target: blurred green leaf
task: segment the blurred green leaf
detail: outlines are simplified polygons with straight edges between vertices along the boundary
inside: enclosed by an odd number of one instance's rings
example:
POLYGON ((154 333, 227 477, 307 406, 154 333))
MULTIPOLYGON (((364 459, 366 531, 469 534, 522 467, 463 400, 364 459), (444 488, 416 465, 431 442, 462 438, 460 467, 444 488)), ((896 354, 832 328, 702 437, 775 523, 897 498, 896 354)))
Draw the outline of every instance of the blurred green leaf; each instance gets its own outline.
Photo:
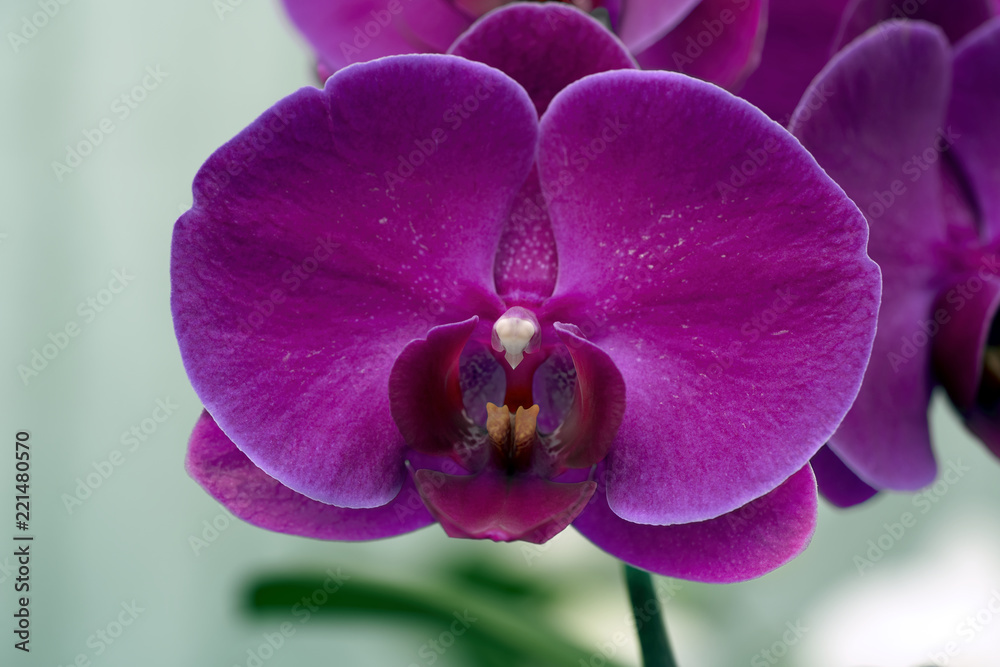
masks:
MULTIPOLYGON (((407 623, 417 622, 438 630, 449 629, 458 617, 474 618, 461 640, 462 649, 476 654, 476 665, 507 667, 542 665, 546 667, 579 667, 581 659, 587 664, 592 652, 576 645, 551 627, 540 614, 526 614, 519 608, 515 613, 497 599, 487 600, 477 593, 442 585, 433 589, 414 585, 365 580, 355 575, 343 582, 320 603, 315 595, 331 580, 321 575, 275 575, 261 577, 247 587, 246 610, 252 616, 278 614, 289 615, 294 607, 308 600, 317 617, 356 617, 372 614, 383 620, 388 615, 407 623)), ((485 575, 473 567, 454 578, 488 587, 509 597, 529 598, 535 594, 524 589, 521 582, 485 575)), ((620 667, 617 663, 609 661, 606 667, 620 667)))
POLYGON ((495 563, 487 563, 470 559, 451 563, 441 573, 441 577, 464 588, 475 587, 488 594, 538 605, 554 602, 558 596, 557 588, 537 579, 515 574, 498 567, 495 563))

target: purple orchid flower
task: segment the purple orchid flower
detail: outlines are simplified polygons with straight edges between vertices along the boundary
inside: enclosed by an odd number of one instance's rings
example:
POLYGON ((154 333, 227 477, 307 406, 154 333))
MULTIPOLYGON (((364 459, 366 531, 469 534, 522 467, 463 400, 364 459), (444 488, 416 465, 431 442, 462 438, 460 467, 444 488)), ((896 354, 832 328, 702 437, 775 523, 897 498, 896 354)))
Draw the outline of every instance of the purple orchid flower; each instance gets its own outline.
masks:
POLYGON ((283 99, 209 158, 194 180, 194 205, 175 226, 172 253, 172 307, 182 358, 205 410, 190 440, 187 469, 203 487, 237 516, 271 530, 322 539, 365 540, 401 534, 437 522, 452 536, 542 543, 571 524, 606 552, 646 570, 694 580, 725 582, 756 577, 787 562, 806 546, 815 524, 816 490, 808 460, 833 432, 857 393, 870 351, 880 291, 879 269, 866 255, 867 228, 861 213, 794 138, 748 104, 709 84, 674 73, 633 71, 627 51, 591 18, 561 6, 523 6, 495 14, 453 47, 470 59, 444 55, 397 56, 344 68, 320 90, 305 88, 283 99), (497 43, 513 36, 526 46, 542 24, 553 32, 534 46, 552 56, 547 68, 521 67, 522 57, 497 43), (516 73, 516 81, 477 58, 516 73), (540 21, 555 12, 565 21, 540 21))
POLYGON ((997 318, 1000 295, 1000 18, 994 18, 951 47, 946 30, 924 22, 891 22, 859 38, 833 60, 812 85, 792 121, 791 130, 862 209, 871 226, 870 254, 883 268, 884 292, 878 334, 863 386, 856 403, 815 466, 823 494, 842 507, 863 501, 879 489, 914 490, 933 482, 937 472, 926 415, 933 387, 942 385, 968 426, 994 453, 1000 455, 1000 373, 997 318), (823 104, 809 104, 824 91, 833 92, 823 104))
MULTIPOLYGON (((665 69, 687 73, 735 91, 758 63, 766 20, 766 3, 761 0, 573 0, 565 5, 602 17, 644 69, 665 69)), ((456 39, 481 16, 511 3, 507 0, 283 0, 289 16, 318 55, 322 79, 344 66, 385 56, 412 53, 445 53, 456 39)), ((504 47, 515 51, 527 49, 523 44, 513 40, 504 47)), ((531 34, 518 33, 521 39, 531 38, 531 34)))
MULTIPOLYGON (((769 0, 767 11, 767 31, 758 67, 751 73, 739 94, 782 124, 787 124, 800 99, 813 79, 833 56, 865 31, 886 21, 903 19, 927 21, 940 26, 953 44, 992 17, 1000 14, 1000 0, 813 0, 807 3, 800 0, 769 0)), ((814 103, 820 103, 819 98, 813 97, 814 103)))

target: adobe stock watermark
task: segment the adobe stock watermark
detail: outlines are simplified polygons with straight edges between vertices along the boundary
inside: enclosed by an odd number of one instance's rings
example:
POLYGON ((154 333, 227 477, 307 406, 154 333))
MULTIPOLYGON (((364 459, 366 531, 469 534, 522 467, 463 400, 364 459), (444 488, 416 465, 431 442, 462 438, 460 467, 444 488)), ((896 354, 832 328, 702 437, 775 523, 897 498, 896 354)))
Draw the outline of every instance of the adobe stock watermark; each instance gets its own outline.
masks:
POLYGON ((306 623, 312 616, 316 612, 329 601, 330 597, 340 590, 351 576, 343 573, 341 568, 337 566, 336 570, 329 568, 325 572, 327 576, 323 583, 309 594, 303 597, 291 607, 291 614, 299 619, 299 623, 306 623))
POLYGON ((788 620, 785 624, 785 630, 779 639, 753 656, 750 661, 751 667, 768 667, 776 664, 789 652, 790 648, 798 644, 803 636, 808 632, 809 628, 803 624, 801 620, 797 619, 793 622, 788 620))
POLYGON ((212 6, 220 22, 224 21, 227 15, 233 12, 238 8, 243 5, 244 0, 213 0, 212 6))
POLYGON ((197 534, 193 533, 188 536, 188 543, 192 550, 195 556, 200 556, 201 552, 217 541, 222 533, 226 531, 236 519, 226 511, 221 511, 210 519, 203 520, 200 531, 197 534))
POLYGON ((972 643, 981 632, 995 620, 1000 613, 1000 591, 995 589, 990 592, 990 596, 985 605, 966 617, 955 626, 954 633, 963 643, 956 640, 950 640, 943 646, 941 651, 933 651, 928 653, 928 657, 935 666, 942 667, 949 665, 954 658, 959 655, 966 646, 972 643))
POLYGON ((778 141, 775 137, 769 137, 762 145, 755 148, 750 148, 745 151, 746 159, 730 165, 730 172, 726 181, 718 180, 716 186, 720 198, 724 199, 748 183, 751 178, 769 161, 771 157, 780 147, 778 141))
MULTIPOLYGON (((771 136, 758 146, 749 148, 744 151, 746 159, 741 156, 729 166, 729 171, 726 178, 717 180, 716 188, 720 198, 725 200, 733 195, 740 189, 752 181, 754 177, 770 160, 773 155, 780 149, 781 145, 776 137, 771 136)), ((785 126, 794 118, 797 125, 809 120, 814 113, 823 107, 835 92, 831 84, 824 81, 811 91, 796 110, 796 115, 787 117, 781 124, 785 126)))
POLYGON ((240 318, 237 327, 240 331, 248 335, 263 325, 267 318, 274 314, 280 305, 286 301, 288 294, 296 292, 307 281, 314 275, 321 265, 330 259, 342 244, 332 241, 332 234, 328 234, 324 237, 316 237, 316 245, 310 255, 284 272, 281 277, 282 284, 286 285, 288 291, 281 287, 274 287, 264 300, 254 300, 254 310, 244 318, 240 318))
POLYGON ((814 113, 815 113, 825 106, 826 102, 834 95, 835 91, 830 82, 824 80, 815 87, 809 93, 799 104, 792 114, 786 116, 780 120, 779 124, 784 127, 788 127, 794 117, 796 126, 809 121, 814 113))
MULTIPOLYGON (((883 522, 884 532, 867 542, 867 550, 862 554, 857 554, 852 558, 858 573, 861 577, 878 562, 897 544, 902 540, 907 532, 917 525, 918 514, 908 511, 902 513, 896 522, 883 522)), ((926 515, 947 494, 952 486, 960 481, 971 468, 963 464, 961 460, 948 461, 940 477, 935 483, 914 496, 910 501, 920 515, 926 515)))
POLYGON ((750 5, 750 0, 731 0, 731 4, 736 8, 723 7, 713 19, 702 19, 701 24, 702 30, 696 34, 688 36, 683 51, 674 51, 671 57, 677 71, 687 74, 687 67, 700 58, 726 31, 736 20, 739 14, 747 10, 750 5))
POLYGON ((562 167, 556 178, 543 183, 543 191, 541 197, 540 205, 549 203, 561 195, 564 190, 575 182, 574 172, 578 174, 584 174, 598 157, 605 153, 610 145, 616 142, 629 127, 617 116, 613 118, 604 118, 595 134, 583 144, 576 147, 562 159, 562 167))
POLYGON ((904 1, 892 4, 890 15, 879 23, 877 29, 884 41, 888 39, 891 33, 889 21, 893 19, 905 20, 911 18, 926 4, 927 0, 902 0, 904 1))
POLYGON ((267 632, 261 633, 262 641, 255 647, 248 648, 246 652, 247 658, 241 663, 233 663, 232 667, 260 667, 274 656, 277 651, 284 646, 287 640, 296 634, 296 629, 291 622, 285 621, 280 624, 274 632, 267 632))
POLYGON ((477 617, 471 615, 467 608, 461 612, 455 611, 452 615, 454 619, 445 630, 441 631, 437 636, 430 639, 417 649, 417 656, 421 659, 422 663, 411 662, 407 667, 420 667, 424 665, 429 666, 435 664, 456 642, 458 638, 465 634, 472 625, 478 621, 477 617))
POLYGON ((17 564, 12 564, 9 555, 0 562, 0 584, 4 583, 8 578, 17 573, 17 564))
POLYGON ((232 157, 226 162, 220 165, 215 160, 211 160, 211 167, 207 162, 203 169, 204 176, 196 180, 196 185, 208 198, 215 198, 230 185, 232 178, 242 173, 290 124, 297 116, 287 108, 272 108, 268 113, 267 119, 259 119, 241 134, 241 141, 233 145, 228 155, 232 157))
MULTIPOLYGON (((371 10, 364 18, 368 19, 362 24, 354 26, 353 36, 350 42, 342 40, 339 45, 342 55, 348 63, 354 63, 363 59, 362 52, 381 36, 384 30, 390 26, 397 16, 401 14, 405 9, 403 0, 389 0, 384 7, 371 10)), ((413 0, 405 0, 407 6, 413 0)))
POLYGON ((67 175, 72 173, 120 126, 115 124, 124 122, 162 83, 170 74, 162 71, 159 65, 146 67, 143 76, 134 86, 114 99, 109 106, 112 116, 106 116, 99 120, 94 128, 84 128, 81 132, 83 138, 75 143, 66 145, 64 161, 52 161, 51 166, 57 181, 61 183, 67 175))
POLYGON ((36 4, 40 11, 22 16, 18 32, 8 31, 7 37, 13 51, 16 54, 44 29, 61 11, 63 6, 68 5, 72 0, 37 0, 36 4))
MULTIPOLYGON (((946 129, 939 128, 931 145, 918 154, 912 155, 901 167, 902 175, 907 176, 910 183, 916 183, 939 160, 941 155, 950 149, 961 136, 949 125, 946 129)), ((874 201, 869 204, 864 212, 870 221, 882 217, 895 203, 899 198, 908 192, 908 185, 901 179, 897 178, 890 183, 887 190, 874 190, 872 194, 874 201)))
POLYGON ((526 563, 529 567, 534 565, 534 561, 551 548, 552 545, 560 539, 564 531, 558 531, 539 544, 520 541, 520 551, 526 563))
MULTIPOLYGON (((520 542, 520 551, 529 567, 533 566, 535 561, 564 535, 566 527, 579 515, 580 511, 577 507, 571 507, 554 515, 544 528, 534 534, 532 542, 520 542)), ((598 483, 598 489, 587 502, 588 506, 604 498, 605 490, 609 485, 613 485, 614 473, 608 468, 604 468, 595 476, 592 471, 590 478, 598 483)))
POLYGON ((409 178, 437 152, 440 146, 446 142, 450 132, 455 132, 481 108, 482 103, 490 99, 495 91, 495 82, 490 78, 481 83, 469 94, 460 101, 453 104, 442 113, 442 122, 446 127, 438 126, 431 130, 426 137, 413 140, 414 149, 405 154, 399 153, 397 166, 394 171, 384 171, 384 178, 388 193, 392 193, 397 186, 409 178))
MULTIPOLYGON (((309 621, 314 613, 342 588, 350 576, 342 572, 339 566, 335 570, 329 567, 326 571, 326 577, 321 585, 295 603, 290 610, 292 615, 297 618, 300 625, 309 621)), ((232 667, 260 667, 274 656, 296 632, 295 626, 289 620, 279 624, 274 632, 265 632, 261 634, 262 642, 246 650, 246 659, 241 663, 234 663, 232 667)))
POLYGON ((69 515, 71 515, 102 486, 109 480, 119 467, 123 465, 130 454, 135 453, 175 412, 179 406, 173 403, 169 397, 156 400, 150 414, 121 434, 119 441, 123 448, 112 450, 107 457, 91 463, 90 469, 84 476, 75 478, 76 484, 72 493, 62 493, 61 499, 69 515))
MULTIPOLYGON (((113 619, 87 637, 85 646, 91 651, 87 653, 83 652, 77 654, 65 667, 90 667, 94 664, 94 660, 104 655, 124 633, 127 628, 133 625, 145 609, 132 600, 131 602, 123 602, 119 605, 121 609, 113 619)), ((57 667, 64 667, 61 662, 57 667)))
MULTIPOLYGON (((531 196, 525 196, 519 193, 511 214, 511 221, 515 224, 547 220, 548 204, 575 181, 575 174, 585 173, 593 162, 609 148, 628 128, 617 115, 614 119, 604 118, 599 129, 585 144, 578 146, 564 158, 562 168, 554 181, 544 184, 544 189, 531 196)), ((588 338, 598 326, 603 326, 603 321, 599 324, 591 322, 579 327, 588 338)), ((623 289, 632 290, 629 285, 623 289)))
POLYGON ((981 257, 980 266, 976 273, 950 289, 943 297, 949 308, 937 308, 927 320, 922 319, 917 322, 917 328, 913 333, 900 337, 900 344, 896 351, 887 351, 886 356, 893 371, 898 372, 901 367, 907 364, 917 356, 919 351, 928 345, 952 319, 953 314, 961 311, 972 298, 982 289, 988 280, 1000 274, 1000 262, 994 254, 981 257))
POLYGON ((765 334, 780 335, 783 331, 773 331, 781 315, 787 311, 800 298, 788 287, 775 289, 775 297, 770 306, 764 309, 743 323, 740 328, 741 340, 732 341, 728 347, 720 353, 715 354, 717 361, 708 367, 708 376, 717 377, 733 366, 736 360, 746 353, 748 347, 754 344, 765 334))
POLYGON ((58 331, 47 333, 47 340, 39 346, 29 350, 27 363, 18 364, 16 370, 24 386, 28 386, 30 382, 48 368, 81 332, 85 326, 93 322, 99 314, 106 310, 135 278, 123 267, 121 270, 112 270, 112 276, 106 286, 77 304, 76 312, 80 319, 69 319, 58 331))
MULTIPOLYGON (((314 612, 319 611, 320 605, 324 605, 351 577, 341 572, 339 566, 335 572, 331 567, 326 570, 327 577, 320 586, 294 604, 291 609, 292 615, 299 619, 299 625, 308 622, 314 612)), ((296 628, 290 621, 284 621, 272 632, 262 632, 260 636, 262 641, 246 650, 246 659, 241 663, 233 663, 233 667, 260 667, 274 656, 286 643, 290 639, 295 636, 296 628)))
MULTIPOLYGON (((410 487, 406 492, 405 498, 402 491, 392 502, 395 518, 401 524, 407 521, 414 513, 426 511, 426 507, 418 490, 414 487, 410 487)), ((466 470, 452 460, 444 460, 440 468, 441 473, 456 475, 462 474, 466 470)), ((428 482, 438 488, 444 484, 444 478, 437 476, 431 476, 428 482)), ((465 447, 461 442, 458 447, 465 447)), ((407 461, 407 468, 411 465, 407 461)))

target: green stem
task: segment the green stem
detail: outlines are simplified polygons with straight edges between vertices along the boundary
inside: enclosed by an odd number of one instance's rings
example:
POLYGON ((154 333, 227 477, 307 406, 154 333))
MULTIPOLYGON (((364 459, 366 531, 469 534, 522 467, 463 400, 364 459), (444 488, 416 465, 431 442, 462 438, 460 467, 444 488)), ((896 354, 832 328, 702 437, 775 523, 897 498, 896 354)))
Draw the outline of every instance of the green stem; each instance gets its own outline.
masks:
POLYGON ((677 667, 669 642, 660 605, 653 584, 651 575, 647 572, 625 564, 625 578, 636 623, 642 658, 643 667, 677 667))

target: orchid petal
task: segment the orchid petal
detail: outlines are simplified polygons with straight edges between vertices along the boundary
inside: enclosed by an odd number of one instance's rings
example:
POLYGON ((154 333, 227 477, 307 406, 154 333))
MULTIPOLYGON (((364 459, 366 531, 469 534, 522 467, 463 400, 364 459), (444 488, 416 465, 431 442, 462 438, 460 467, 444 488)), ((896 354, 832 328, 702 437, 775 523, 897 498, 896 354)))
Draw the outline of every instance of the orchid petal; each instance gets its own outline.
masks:
POLYGON ((172 309, 182 357, 194 388, 220 426, 258 467, 294 490, 315 499, 345 507, 374 507, 392 500, 403 482, 403 441, 390 414, 387 386, 390 368, 406 344, 436 324, 478 316, 491 320, 504 311, 493 289, 492 263, 503 220, 533 161, 536 131, 535 113, 525 93, 504 74, 480 64, 446 56, 400 56, 346 69, 331 77, 324 91, 306 88, 286 98, 210 157, 195 179, 195 205, 175 226, 172 253, 172 309), (448 124, 449 109, 471 98, 478 110, 462 123, 448 124), (400 176, 400 163, 422 157, 400 176))
POLYGON ((918 345, 921 324, 934 317, 933 301, 940 290, 944 258, 939 254, 952 233, 942 215, 941 160, 919 167, 912 157, 928 151, 934 158, 949 147, 948 131, 943 126, 950 81, 949 43, 939 28, 917 22, 892 22, 866 35, 839 54, 812 84, 790 125, 794 134, 867 215, 872 230, 868 250, 884 271, 884 291, 879 327, 865 381, 852 409, 829 445, 866 482, 881 489, 916 490, 933 480, 935 472, 926 415, 933 383, 927 344, 918 345))
POLYGON ((501 70, 520 84, 528 93, 541 116, 554 96, 569 84, 585 76, 599 72, 620 69, 634 69, 636 65, 625 46, 597 20, 571 6, 552 3, 538 5, 520 3, 504 7, 485 16, 455 42, 448 53, 481 62, 501 70))
POLYGON ((786 125, 802 94, 834 53, 833 45, 843 13, 850 0, 768 0, 766 35, 759 65, 740 90, 740 94, 779 123, 786 125))
MULTIPOLYGON (((634 61, 620 41, 597 21, 574 7, 550 3, 545 5, 523 4, 509 5, 485 16, 455 42, 449 52, 499 69, 513 78, 527 90, 540 117, 556 93, 571 83, 590 74, 610 70, 635 68, 634 61)), ((517 202, 502 236, 495 262, 495 280, 498 293, 506 299, 540 299, 550 296, 555 283, 558 261, 545 203, 541 195, 536 172, 533 170, 518 196, 517 202)))
POLYGON ((837 507, 846 508, 865 502, 876 495, 878 491, 859 478, 828 446, 824 446, 816 454, 811 461, 811 466, 814 472, 820 494, 828 501, 837 507))
POLYGON ((332 72, 351 64, 393 55, 428 52, 443 52, 474 19, 467 16, 447 0, 403 0, 390 4, 383 0, 344 0, 328 1, 306 0, 283 0, 286 11, 298 30, 304 35, 321 60, 321 69, 332 72))
POLYGON ((662 39, 640 53, 636 58, 643 69, 656 69, 673 70, 711 82, 730 90, 737 90, 759 63, 763 46, 766 23, 766 4, 764 0, 747 0, 741 4, 730 0, 702 0, 694 10, 662 39))
POLYGON ((603 460, 617 433, 626 407, 625 382, 609 356, 599 348, 585 339, 576 327, 557 323, 554 327, 560 339, 567 348, 574 364, 576 381, 573 402, 553 438, 559 442, 550 453, 555 455, 561 464, 573 468, 587 468, 603 460))
POLYGON ((602 488, 598 489, 589 505, 572 525, 599 548, 632 565, 661 575, 712 583, 729 583, 756 578, 785 564, 804 550, 814 533, 817 511, 816 483, 811 470, 807 465, 769 493, 734 511, 711 520, 675 525, 644 525, 627 522, 614 513, 605 501, 602 488))
POLYGON ((404 0, 405 18, 400 29, 410 36, 413 42, 420 45, 419 50, 423 52, 445 53, 462 32, 468 29, 476 18, 466 13, 451 0, 404 0))
POLYGON ((623 519, 644 523, 683 523, 714 518, 763 495, 804 466, 835 429, 856 395, 870 350, 879 295, 879 270, 864 253, 868 230, 861 213, 793 138, 747 103, 711 85, 673 73, 620 71, 596 75, 572 85, 556 98, 543 120, 538 162, 543 190, 550 193, 550 214, 561 259, 556 293, 546 305, 544 319, 575 324, 612 359, 624 378, 628 396, 624 420, 609 456, 612 475, 608 490, 609 505, 623 519), (592 158, 575 168, 576 155, 592 158), (730 181, 743 168, 751 175, 730 181))
POLYGON ((540 544, 545 542, 570 524, 585 507, 596 487, 596 482, 557 483, 531 476, 509 476, 489 470, 476 475, 458 476, 423 469, 416 472, 415 479, 419 491, 427 506, 449 536, 500 541, 520 540, 540 544))
POLYGON ((267 475, 250 461, 222 431, 207 412, 202 413, 192 433, 186 463, 189 474, 211 495, 237 517, 254 525, 278 532, 326 540, 374 540, 410 532, 431 524, 434 520, 422 503, 413 482, 407 479, 398 493, 388 504, 372 509, 347 509, 321 503, 296 492, 267 475))
POLYGON ((468 462, 482 439, 474 436, 480 431, 463 412, 463 390, 460 383, 460 359, 463 349, 476 328, 477 318, 471 318, 463 322, 439 326, 430 330, 426 338, 413 341, 404 348, 395 362, 389 376, 388 389, 392 416, 406 443, 417 452, 439 457, 453 456, 460 463, 468 462))
POLYGON ((925 21, 940 26, 952 43, 958 41, 996 14, 996 9, 993 5, 993 0, 921 0, 908 3, 901 3, 897 0, 853 0, 845 10, 835 50, 839 50, 875 25, 893 19, 901 19, 925 21))
POLYGON ((978 206, 986 240, 993 242, 1000 241, 1000 24, 999 17, 986 24, 958 45, 955 51, 953 68, 954 76, 948 120, 960 137, 955 143, 954 150, 978 206))
POLYGON ((625 45, 634 53, 639 53, 656 42, 694 10, 701 0, 624 0, 620 24, 617 31, 625 45))

